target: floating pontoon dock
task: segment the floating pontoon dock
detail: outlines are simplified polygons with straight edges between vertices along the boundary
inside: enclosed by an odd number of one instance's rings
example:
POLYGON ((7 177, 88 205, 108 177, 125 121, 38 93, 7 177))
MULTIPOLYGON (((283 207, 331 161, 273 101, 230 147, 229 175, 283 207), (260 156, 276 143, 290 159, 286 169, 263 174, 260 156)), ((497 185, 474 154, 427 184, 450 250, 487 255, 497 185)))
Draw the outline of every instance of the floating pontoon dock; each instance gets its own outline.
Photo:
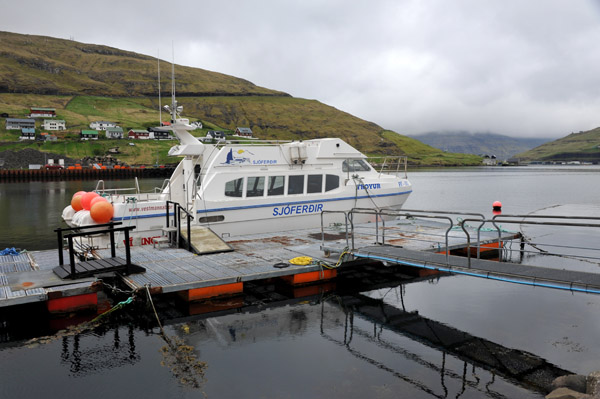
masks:
MULTIPOLYGON (((185 300, 192 301, 227 294, 241 293, 246 282, 278 278, 292 285, 307 284, 335 278, 338 270, 334 266, 344 267, 357 262, 379 262, 416 267, 431 273, 454 273, 520 283, 594 293, 600 293, 600 275, 588 272, 568 271, 501 261, 483 260, 481 255, 501 256, 507 242, 521 240, 521 234, 497 228, 482 229, 484 219, 463 214, 460 224, 455 223, 451 217, 439 215, 435 212, 405 211, 396 214, 402 218, 386 222, 381 221, 379 211, 356 210, 359 212, 376 212, 373 223, 353 225, 349 214, 343 215, 342 222, 326 228, 251 235, 225 238, 227 252, 213 253, 208 249, 206 255, 197 255, 181 248, 148 245, 129 248, 130 262, 146 272, 126 274, 117 271, 116 275, 133 290, 147 288, 154 294, 178 293, 185 300), (301 256, 312 258, 313 262, 307 265, 292 265, 289 260, 301 256), (343 251, 350 253, 341 264, 335 265, 343 251), (453 255, 462 252, 467 257, 453 255)), ((60 262, 58 250, 49 250, 0 257, 0 307, 36 302, 47 302, 50 312, 64 312, 96 305, 101 276, 71 279, 60 279, 52 271, 60 262)), ((127 249, 122 245, 118 248, 91 251, 95 259, 127 258, 127 249)), ((62 259, 70 259, 69 251, 62 250, 62 259)))

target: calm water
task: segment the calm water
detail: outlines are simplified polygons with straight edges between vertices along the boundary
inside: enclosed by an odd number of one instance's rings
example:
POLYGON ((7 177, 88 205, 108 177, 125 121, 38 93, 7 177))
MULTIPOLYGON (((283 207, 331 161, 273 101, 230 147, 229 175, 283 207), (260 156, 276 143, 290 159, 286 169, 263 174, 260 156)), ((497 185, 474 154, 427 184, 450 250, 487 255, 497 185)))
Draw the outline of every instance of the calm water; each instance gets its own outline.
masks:
MULTIPOLYGON (((158 306, 167 334, 194 348, 192 354, 207 364, 198 389, 184 382, 185 372, 169 367, 170 358, 161 351, 165 344, 155 327, 146 325, 134 317, 66 338, 53 335, 43 343, 33 345, 25 339, 28 331, 18 331, 19 317, 0 324, 0 397, 84 397, 219 398, 383 398, 478 397, 541 398, 544 394, 530 389, 498 371, 485 369, 404 329, 390 320, 373 318, 359 308, 370 298, 379 299, 378 307, 413 312, 435 336, 446 327, 483 340, 487 345, 527 352, 554 366, 581 374, 600 369, 600 346, 596 343, 600 332, 600 297, 456 276, 409 282, 395 286, 353 293, 351 302, 339 292, 295 301, 290 293, 264 294, 260 287, 243 299, 245 307, 235 311, 233 302, 218 303, 219 313, 193 316, 199 310, 166 301, 158 306)), ((578 204, 595 207, 600 197, 600 168, 581 167, 532 167, 417 170, 409 174, 415 189, 404 207, 412 209, 469 210, 490 215, 492 201, 502 200, 505 213, 526 213, 560 204, 578 204)), ((61 211, 75 191, 93 189, 93 182, 10 183, 0 185, 0 214, 4 228, 0 235, 0 247, 13 246, 30 249, 52 248, 55 236, 44 232, 58 226, 61 211)), ((28 325, 44 324, 44 329, 51 330, 54 322, 33 321, 23 313, 21 321, 28 325)), ((160 181, 140 181, 148 187, 160 186, 160 181)))

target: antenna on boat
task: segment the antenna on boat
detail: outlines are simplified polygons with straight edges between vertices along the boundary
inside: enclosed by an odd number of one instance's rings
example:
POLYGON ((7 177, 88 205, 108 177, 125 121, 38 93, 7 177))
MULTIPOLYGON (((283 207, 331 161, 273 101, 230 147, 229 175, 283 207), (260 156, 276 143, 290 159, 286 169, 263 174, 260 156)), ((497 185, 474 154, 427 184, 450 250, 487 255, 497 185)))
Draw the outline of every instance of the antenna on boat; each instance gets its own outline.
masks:
POLYGON ((159 107, 159 119, 160 121, 159 126, 163 126, 162 119, 162 111, 161 94, 161 90, 160 71, 160 59, 159 50, 157 50, 157 54, 158 74, 158 87, 159 107))
POLYGON ((175 93, 175 75, 174 71, 175 67, 174 56, 174 42, 172 42, 172 120, 173 118, 172 123, 176 122, 177 116, 177 107, 178 109, 175 93))
POLYGON ((183 110, 183 106, 178 105, 175 96, 175 73, 174 50, 174 45, 173 43, 172 79, 171 89, 172 99, 171 105, 165 105, 163 108, 171 114, 171 124, 169 128, 176 136, 180 143, 169 150, 169 155, 173 155, 177 156, 184 155, 199 155, 203 153, 205 145, 188 132, 193 129, 189 124, 189 120, 179 116, 183 110))

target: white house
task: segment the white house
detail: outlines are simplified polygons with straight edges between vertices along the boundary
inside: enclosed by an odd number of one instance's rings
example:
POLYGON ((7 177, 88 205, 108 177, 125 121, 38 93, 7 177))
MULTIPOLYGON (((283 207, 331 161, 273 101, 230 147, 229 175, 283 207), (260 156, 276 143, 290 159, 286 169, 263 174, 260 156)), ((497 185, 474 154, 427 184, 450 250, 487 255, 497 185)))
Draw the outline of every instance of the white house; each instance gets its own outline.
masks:
POLYGON ((10 118, 6 118, 6 130, 20 130, 26 128, 35 128, 35 119, 26 119, 10 118))
POLYGON ((66 128, 66 122, 63 120, 55 120, 45 119, 43 122, 43 129, 46 130, 65 130, 66 128))
POLYGON ((117 127, 116 123, 105 121, 95 121, 89 124, 91 129, 100 130, 105 130, 108 128, 112 128, 117 127))
POLYGON ((21 134, 19 138, 19 140, 35 140, 35 129, 33 128, 25 128, 21 129, 21 134))
POLYGON ((497 157, 494 155, 483 154, 483 164, 487 166, 493 166, 497 165, 497 157))
POLYGON ((123 129, 120 127, 110 127, 105 129, 106 135, 107 138, 112 139, 122 139, 123 137, 123 129))

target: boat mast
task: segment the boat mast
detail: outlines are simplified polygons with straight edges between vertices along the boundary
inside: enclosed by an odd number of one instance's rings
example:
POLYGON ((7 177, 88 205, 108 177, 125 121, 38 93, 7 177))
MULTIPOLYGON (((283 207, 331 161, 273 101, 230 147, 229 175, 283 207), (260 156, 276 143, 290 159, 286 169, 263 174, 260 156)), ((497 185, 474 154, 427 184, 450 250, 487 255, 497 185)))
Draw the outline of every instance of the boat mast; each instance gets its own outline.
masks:
POLYGON ((189 124, 189 120, 177 116, 182 112, 183 107, 178 105, 175 96, 175 79, 174 44, 173 47, 172 78, 171 92, 172 96, 171 105, 165 105, 163 108, 171 114, 171 124, 170 129, 176 136, 180 143, 169 150, 169 155, 174 156, 188 156, 186 155, 199 156, 204 152, 206 146, 188 131, 193 129, 189 124))
POLYGON ((175 88, 174 59, 174 43, 172 46, 172 91, 171 89, 172 94, 172 98, 171 115, 172 119, 171 123, 175 123, 177 118, 177 103, 175 93, 175 88))
POLYGON ((157 54, 158 74, 158 88, 159 108, 159 119, 160 121, 159 126, 163 126, 162 119, 162 111, 161 94, 161 90, 160 71, 160 61, 159 50, 157 50, 157 54))

